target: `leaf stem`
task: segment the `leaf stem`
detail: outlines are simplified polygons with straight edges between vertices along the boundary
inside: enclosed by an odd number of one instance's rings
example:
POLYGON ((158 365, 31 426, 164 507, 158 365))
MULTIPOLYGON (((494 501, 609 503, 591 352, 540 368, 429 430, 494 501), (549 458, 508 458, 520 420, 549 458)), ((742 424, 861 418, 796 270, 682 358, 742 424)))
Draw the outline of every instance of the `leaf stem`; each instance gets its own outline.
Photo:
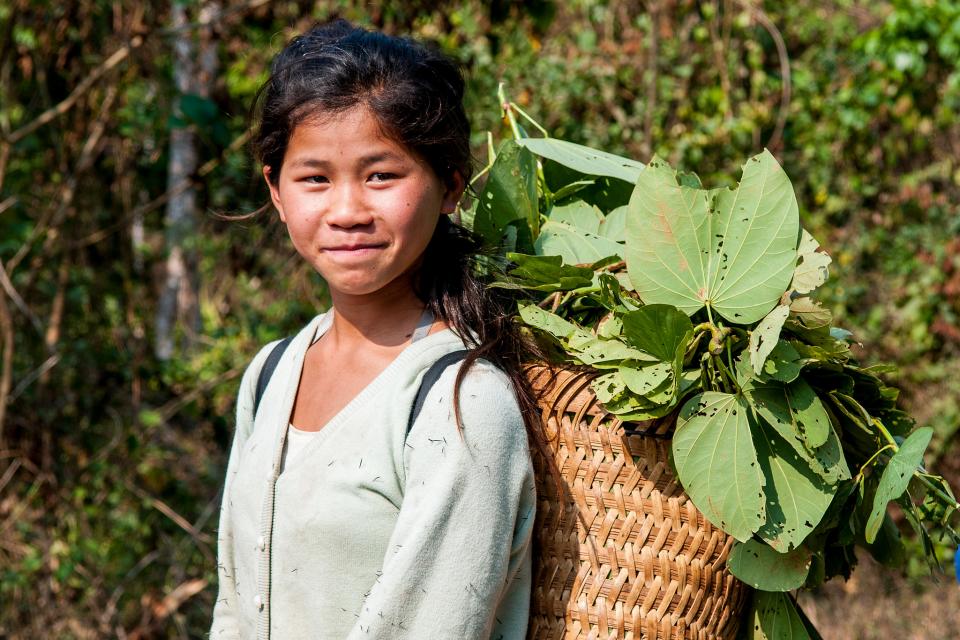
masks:
POLYGON ((504 82, 499 82, 497 92, 502 112, 507 119, 511 129, 514 139, 518 140, 522 138, 513 109, 512 104, 506 97, 504 82))
POLYGON ((511 101, 510 104, 511 108, 513 109, 523 117, 534 127, 543 134, 544 137, 549 138, 550 136, 548 132, 535 120, 522 109, 515 103, 511 101))
POLYGON ((863 470, 875 462, 876 459, 884 452, 896 446, 895 444, 887 444, 877 451, 860 466, 860 470, 857 475, 862 477, 863 470))
POLYGON ((728 393, 734 393, 740 389, 735 379, 725 365, 721 356, 717 355, 713 355, 712 358, 725 383, 728 393))
POLYGON ((495 163, 497 155, 494 148, 492 134, 487 131, 488 157, 488 163, 475 175, 471 179, 469 183, 471 187, 483 176, 488 173, 495 163))
POLYGON ((928 479, 925 474, 915 469, 913 476, 931 492, 944 503, 955 511, 960 511, 960 504, 956 500, 945 493, 928 479))
POLYGON ((872 417, 867 414, 866 417, 871 418, 871 421, 878 429, 887 441, 893 448, 895 452, 899 451, 899 446, 893 437, 880 420, 872 417))

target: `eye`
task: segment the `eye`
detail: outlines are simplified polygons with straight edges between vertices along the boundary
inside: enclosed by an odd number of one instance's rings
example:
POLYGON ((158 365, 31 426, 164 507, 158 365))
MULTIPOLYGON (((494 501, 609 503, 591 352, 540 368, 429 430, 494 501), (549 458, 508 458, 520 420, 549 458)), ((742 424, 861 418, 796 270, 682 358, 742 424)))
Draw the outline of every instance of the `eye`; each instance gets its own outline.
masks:
POLYGON ((330 181, 325 176, 319 175, 313 175, 309 176, 305 176, 302 180, 310 184, 324 184, 330 181))
POLYGON ((369 180, 373 182, 385 182, 394 179, 398 177, 396 174, 387 172, 375 172, 370 175, 369 180))

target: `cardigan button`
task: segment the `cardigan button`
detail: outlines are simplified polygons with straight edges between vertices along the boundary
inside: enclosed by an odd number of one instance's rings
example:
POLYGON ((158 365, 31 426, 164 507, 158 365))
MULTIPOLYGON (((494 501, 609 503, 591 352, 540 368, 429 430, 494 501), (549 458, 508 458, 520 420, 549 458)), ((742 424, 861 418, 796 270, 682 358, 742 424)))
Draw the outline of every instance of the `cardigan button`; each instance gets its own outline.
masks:
POLYGON ((263 602, 263 601, 260 595, 256 595, 253 600, 254 604, 258 610, 262 611, 264 607, 263 602))
POLYGON ((259 536, 257 540, 257 546, 258 550, 263 551, 265 550, 265 540, 263 536, 259 536))

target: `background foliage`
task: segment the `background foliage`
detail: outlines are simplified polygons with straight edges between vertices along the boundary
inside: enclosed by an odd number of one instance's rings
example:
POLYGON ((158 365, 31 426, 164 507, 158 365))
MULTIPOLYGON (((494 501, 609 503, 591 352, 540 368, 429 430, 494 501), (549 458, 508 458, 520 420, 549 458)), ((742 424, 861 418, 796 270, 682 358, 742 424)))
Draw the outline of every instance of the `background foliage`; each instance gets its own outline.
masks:
MULTIPOLYGON (((0 406, 7 409, 0 421, 0 635, 25 638, 204 637, 215 592, 215 526, 238 375, 261 343, 292 331, 327 304, 322 282, 298 262, 279 225, 267 214, 241 223, 220 221, 212 213, 254 212, 267 197, 244 145, 249 105, 273 55, 289 37, 332 15, 431 40, 465 64, 477 157, 485 158, 485 131, 502 132, 495 86, 503 80, 513 98, 555 135, 647 161, 656 152, 678 168, 697 171, 707 185, 732 184, 743 160, 767 145, 788 172, 799 195, 802 220, 836 260, 822 297, 864 346, 856 354, 866 362, 891 361, 901 367, 889 380, 904 388, 903 407, 936 430, 936 456, 927 463, 956 483, 960 466, 954 443, 960 408, 960 3, 944 0, 909 0, 767 3, 751 0, 418 1, 181 1, 193 21, 211 6, 219 70, 206 97, 176 92, 172 46, 204 25, 170 28, 170 3, 13 0, 0 7, 0 406), (196 253, 203 330, 166 362, 153 357, 154 314, 165 254, 163 207, 170 191, 196 187, 201 220, 188 245, 196 253), (171 130, 186 126, 197 133, 199 165, 189 184, 169 185, 167 167, 171 130)), ((873 637, 865 615, 862 628, 837 637, 873 637)), ((937 589, 956 600, 955 587, 940 585, 937 589)))

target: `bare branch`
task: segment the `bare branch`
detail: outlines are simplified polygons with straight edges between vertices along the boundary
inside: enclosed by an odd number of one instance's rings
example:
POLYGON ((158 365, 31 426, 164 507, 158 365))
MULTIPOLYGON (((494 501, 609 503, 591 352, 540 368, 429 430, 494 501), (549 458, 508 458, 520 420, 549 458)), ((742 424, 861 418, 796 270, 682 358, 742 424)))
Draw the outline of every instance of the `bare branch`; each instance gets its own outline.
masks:
POLYGON ((164 515, 191 536, 207 559, 211 560, 215 559, 210 547, 211 540, 209 535, 198 530, 188 521, 167 504, 161 500, 150 495, 132 483, 127 482, 126 485, 129 490, 141 499, 147 502, 155 509, 164 515))
POLYGON ((35 381, 39 378, 44 375, 60 362, 61 354, 55 353, 50 356, 38 367, 32 372, 21 379, 18 384, 11 393, 8 401, 12 403, 15 400, 35 381))
POLYGON ((781 99, 776 124, 773 132, 767 142, 766 147, 772 151, 779 147, 788 116, 789 104, 791 99, 792 83, 790 61, 786 45, 781 33, 773 22, 761 7, 748 3, 744 3, 758 23, 769 33, 775 44, 778 54, 781 70, 781 99))
POLYGON ((128 57, 132 51, 142 45, 144 39, 140 36, 134 36, 128 44, 121 47, 91 72, 87 77, 82 80, 66 98, 56 105, 45 111, 32 121, 15 130, 4 141, 9 144, 15 144, 24 137, 35 131, 71 109, 77 102, 98 80, 128 57))
POLYGON ((195 183, 195 178, 201 178, 206 176, 223 163, 229 153, 238 150, 248 142, 252 134, 252 130, 247 130, 239 136, 217 157, 212 158, 206 162, 196 171, 195 176, 183 179, 168 190, 150 201, 138 206, 127 213, 118 221, 107 227, 103 228, 75 241, 65 244, 69 248, 77 248, 95 244, 103 240, 121 229, 133 219, 163 207, 169 199, 181 193, 195 183))
POLYGON ((29 308, 12 283, 1 259, 0 262, 0 286, 10 298, 21 312, 26 316, 37 331, 42 334, 43 330, 42 324, 39 319, 29 308))

